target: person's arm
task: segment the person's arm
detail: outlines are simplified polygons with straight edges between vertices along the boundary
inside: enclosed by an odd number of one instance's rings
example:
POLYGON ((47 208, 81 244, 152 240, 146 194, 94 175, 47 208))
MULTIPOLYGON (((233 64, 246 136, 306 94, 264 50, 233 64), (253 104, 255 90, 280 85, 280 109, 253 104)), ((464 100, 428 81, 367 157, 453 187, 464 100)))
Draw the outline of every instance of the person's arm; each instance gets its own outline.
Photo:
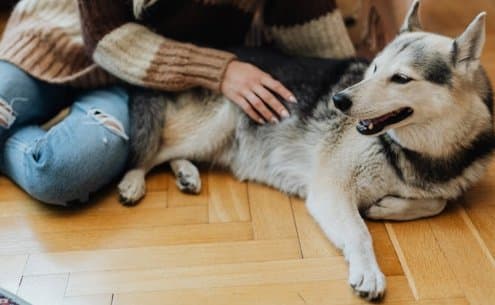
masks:
POLYGON ((220 92, 244 110, 252 119, 260 123, 277 122, 279 117, 284 118, 289 115, 285 108, 270 91, 271 90, 290 101, 295 101, 294 96, 284 86, 256 67, 249 64, 235 61, 235 55, 223 51, 195 46, 191 44, 178 42, 164 37, 135 22, 132 7, 126 1, 92 0, 78 0, 85 44, 88 52, 96 63, 110 73, 131 84, 168 91, 179 91, 192 87, 199 86, 220 92))
POLYGON ((355 51, 346 28, 341 14, 337 7, 335 0, 309 0, 305 1, 295 0, 271 0, 266 2, 264 14, 265 23, 269 30, 270 35, 278 47, 289 53, 306 56, 341 58, 355 56, 355 51))
POLYGON ((128 1, 90 0, 78 0, 85 45, 89 54, 96 63, 111 74, 129 83, 145 87, 170 91, 175 91, 197 86, 204 87, 219 92, 221 88, 222 79, 229 63, 235 58, 234 54, 214 49, 198 47, 191 44, 178 42, 164 37, 153 32, 145 26, 138 24, 135 20, 132 8, 128 1))

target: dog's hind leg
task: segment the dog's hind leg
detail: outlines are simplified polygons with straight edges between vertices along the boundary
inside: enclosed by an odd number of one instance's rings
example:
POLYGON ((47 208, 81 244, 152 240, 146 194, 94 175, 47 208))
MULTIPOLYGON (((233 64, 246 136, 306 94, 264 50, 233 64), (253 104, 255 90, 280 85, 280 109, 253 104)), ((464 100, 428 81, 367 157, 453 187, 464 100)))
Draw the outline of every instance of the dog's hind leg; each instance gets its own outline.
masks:
POLYGON ((434 216, 442 212, 447 204, 447 201, 443 199, 407 199, 389 196, 387 196, 369 208, 364 212, 364 216, 370 219, 379 220, 390 220, 403 221, 434 216))
POLYGON ((176 185, 182 192, 196 194, 200 193, 201 189, 201 180, 199 172, 196 166, 192 163, 190 161, 181 159, 182 160, 174 160, 169 163, 176 177, 176 185))

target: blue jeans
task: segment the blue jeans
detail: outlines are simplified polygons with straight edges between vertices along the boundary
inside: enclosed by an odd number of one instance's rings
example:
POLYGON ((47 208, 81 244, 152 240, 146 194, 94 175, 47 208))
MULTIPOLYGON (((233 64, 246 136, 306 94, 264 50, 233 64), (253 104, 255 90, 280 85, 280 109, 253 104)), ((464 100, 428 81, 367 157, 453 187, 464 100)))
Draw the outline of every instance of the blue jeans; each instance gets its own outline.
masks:
POLYGON ((127 136, 129 128, 128 103, 128 94, 123 88, 115 87, 100 90, 78 91, 73 88, 45 83, 30 76, 12 64, 0 61, 0 171, 11 179, 34 198, 46 203, 60 205, 87 201, 90 195, 111 182, 121 174, 125 167, 128 154, 128 140, 127 136), (71 107, 67 117, 47 131, 38 126, 53 117, 67 106, 71 107))

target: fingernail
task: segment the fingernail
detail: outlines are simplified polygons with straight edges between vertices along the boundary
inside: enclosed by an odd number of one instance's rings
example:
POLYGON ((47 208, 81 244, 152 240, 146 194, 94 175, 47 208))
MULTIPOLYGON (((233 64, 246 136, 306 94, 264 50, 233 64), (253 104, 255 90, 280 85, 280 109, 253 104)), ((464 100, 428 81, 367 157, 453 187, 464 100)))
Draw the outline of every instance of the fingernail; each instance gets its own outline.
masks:
POLYGON ((263 119, 261 118, 257 121, 262 125, 266 124, 266 121, 263 119))
POLYGON ((271 120, 272 123, 277 124, 279 123, 279 120, 275 117, 274 116, 271 120))
POLYGON ((280 113, 281 117, 286 118, 288 118, 290 116, 287 110, 284 110, 280 113))
POLYGON ((295 96, 290 96, 289 99, 289 101, 293 103, 297 103, 297 98, 296 100, 295 96))

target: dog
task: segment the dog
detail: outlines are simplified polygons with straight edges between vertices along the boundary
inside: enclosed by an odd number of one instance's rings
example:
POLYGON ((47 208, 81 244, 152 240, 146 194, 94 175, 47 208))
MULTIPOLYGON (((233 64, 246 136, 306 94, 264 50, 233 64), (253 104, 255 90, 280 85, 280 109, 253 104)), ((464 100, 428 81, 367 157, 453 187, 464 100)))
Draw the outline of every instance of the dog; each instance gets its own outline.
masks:
POLYGON ((419 1, 415 1, 410 9, 399 34, 371 63, 355 58, 340 60, 295 57, 260 49, 237 49, 237 55, 241 60, 253 63, 285 84, 297 96, 298 104, 286 103, 292 116, 275 125, 259 125, 250 120, 240 109, 221 95, 204 90, 194 89, 177 94, 142 91, 136 93, 131 104, 131 122, 132 166, 119 185, 121 200, 126 205, 136 204, 145 194, 145 174, 156 165, 169 161, 177 180, 177 185, 183 192, 200 193, 201 182, 198 170, 190 161, 206 162, 230 169, 237 179, 261 182, 289 194, 305 198, 308 210, 329 239, 341 250, 349 264, 349 283, 358 295, 369 300, 381 299, 386 287, 386 280, 376 261, 370 234, 363 219, 408 220, 432 216, 442 212, 448 200, 456 198, 482 177, 495 146, 492 109, 493 97, 490 83, 480 63, 480 58, 485 40, 485 12, 478 15, 460 36, 455 39, 423 31, 418 17, 419 1))

